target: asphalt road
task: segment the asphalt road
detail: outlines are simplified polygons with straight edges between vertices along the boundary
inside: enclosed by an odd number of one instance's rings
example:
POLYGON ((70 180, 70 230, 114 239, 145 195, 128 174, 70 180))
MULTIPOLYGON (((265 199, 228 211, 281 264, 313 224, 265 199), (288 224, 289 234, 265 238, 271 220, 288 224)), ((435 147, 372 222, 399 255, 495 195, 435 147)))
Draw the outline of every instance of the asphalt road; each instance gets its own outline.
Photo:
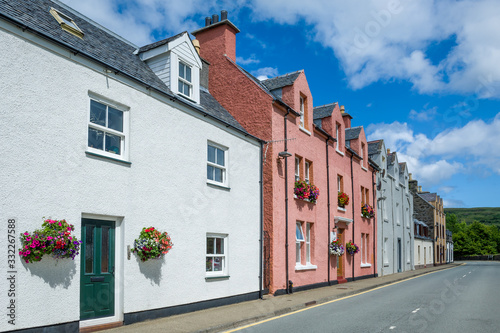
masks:
POLYGON ((469 262, 465 265, 431 273, 379 288, 346 298, 333 301, 267 320, 236 331, 241 332, 344 332, 437 332, 441 333, 456 332, 500 332, 500 262, 469 262))

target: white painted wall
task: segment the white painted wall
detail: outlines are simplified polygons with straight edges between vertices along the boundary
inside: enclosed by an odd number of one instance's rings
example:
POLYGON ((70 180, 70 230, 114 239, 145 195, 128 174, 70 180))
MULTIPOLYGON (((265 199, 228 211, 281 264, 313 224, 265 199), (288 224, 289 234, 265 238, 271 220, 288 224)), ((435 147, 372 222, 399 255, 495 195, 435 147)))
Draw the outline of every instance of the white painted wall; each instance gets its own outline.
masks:
POLYGON ((428 265, 426 266, 433 265, 433 261, 434 253, 433 244, 432 240, 424 240, 419 238, 415 238, 414 243, 414 260, 415 266, 428 265), (419 261, 418 254, 418 246, 420 246, 420 259, 419 261), (424 258, 424 250, 425 248, 426 255, 424 258), (429 249, 431 254, 429 257, 429 249))
MULTIPOLYGON (((93 64, 45 42, 40 42, 53 50, 48 50, 6 32, 1 27, 8 27, 21 34, 20 30, 1 23, 0 28, 0 96, 0 143, 1 161, 0 184, 2 191, 0 203, 0 235, 6 240, 7 218, 17 218, 17 234, 41 227, 42 218, 65 219, 76 226, 75 235, 80 238, 81 217, 98 216, 119 221, 117 240, 117 279, 124 305, 116 311, 125 313, 172 306, 257 291, 259 286, 259 148, 258 143, 195 113, 176 104, 168 104, 148 95, 147 91, 122 77, 106 77, 100 67, 90 69, 77 61, 93 64), (86 155, 89 91, 130 107, 130 166, 86 155), (151 226, 170 233, 174 244, 173 249, 160 261, 140 262, 134 255, 127 261, 126 246, 131 245, 143 227, 151 226), (207 233, 229 233, 229 279, 207 282, 205 278, 205 238, 207 233), (206 180, 207 140, 229 147, 229 190, 208 186, 206 180)), ((17 320, 15 329, 55 324, 79 320, 79 293, 80 259, 55 261, 46 257, 39 263, 23 264, 20 257, 16 256, 18 276, 17 287, 17 320)), ((6 272, 7 247, 3 244, 0 250, 0 271, 6 272)), ((0 279, 0 292, 7 291, 7 279, 0 279)), ((0 323, 0 331, 13 329, 3 319, 0 323)), ((27 31, 23 36, 33 38, 27 31)))

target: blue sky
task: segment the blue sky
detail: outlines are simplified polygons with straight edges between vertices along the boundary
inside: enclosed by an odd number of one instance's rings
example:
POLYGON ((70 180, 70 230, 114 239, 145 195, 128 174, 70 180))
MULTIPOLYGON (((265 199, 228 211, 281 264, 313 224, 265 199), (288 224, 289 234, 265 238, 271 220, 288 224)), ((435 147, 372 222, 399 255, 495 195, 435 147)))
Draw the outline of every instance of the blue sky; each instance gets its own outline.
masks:
POLYGON ((384 139, 388 148, 398 152, 399 161, 407 161, 410 171, 426 191, 437 192, 443 197, 446 207, 495 207, 500 206, 500 76, 500 8, 497 0, 442 1, 378 0, 352 1, 318 0, 236 0, 232 1, 194 0, 173 1, 169 0, 62 0, 68 5, 139 46, 162 39, 186 30, 190 32, 204 25, 204 18, 228 10, 230 19, 241 31, 237 36, 237 62, 257 77, 271 77, 303 69, 308 80, 315 106, 339 101, 353 117, 353 126, 364 125, 369 140, 384 139))

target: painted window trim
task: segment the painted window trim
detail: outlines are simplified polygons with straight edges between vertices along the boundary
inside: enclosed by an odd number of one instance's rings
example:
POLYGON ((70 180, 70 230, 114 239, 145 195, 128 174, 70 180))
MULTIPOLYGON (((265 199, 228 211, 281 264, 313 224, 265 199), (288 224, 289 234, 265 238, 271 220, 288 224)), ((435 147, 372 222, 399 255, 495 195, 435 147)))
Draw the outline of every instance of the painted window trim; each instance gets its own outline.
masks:
POLYGON ((304 270, 315 270, 317 269, 317 265, 308 264, 304 265, 297 265, 296 263, 295 270, 299 271, 304 270))
POLYGON ((219 181, 209 179, 207 174, 207 184, 216 186, 221 187, 226 189, 230 189, 229 184, 229 173, 228 169, 229 161, 229 148, 209 140, 208 139, 207 144, 206 167, 211 166, 215 168, 221 169, 222 171, 223 182, 217 182, 219 181), (208 153, 209 145, 224 152, 224 166, 208 161, 208 153))
POLYGON ((179 82, 180 81, 190 87, 189 88, 190 95, 186 95, 182 92, 179 91, 179 85, 178 83, 177 89, 177 93, 186 98, 193 100, 194 89, 193 78, 193 66, 189 64, 184 60, 182 59, 178 59, 178 63, 177 66, 179 67, 180 64, 182 64, 186 67, 190 69, 191 73, 191 81, 189 81, 181 76, 179 72, 177 74, 179 82))
POLYGON ((342 156, 345 156, 344 152, 340 151, 341 150, 336 149, 336 153, 337 153, 342 156))
POLYGON ((82 39, 83 39, 84 34, 83 32, 74 21, 72 18, 64 14, 52 7, 51 7, 50 11, 49 9, 50 14, 54 17, 59 24, 63 30, 73 35, 82 39), (66 23, 65 21, 69 21, 72 25, 66 23))
POLYGON ((304 127, 300 127, 299 125, 299 129, 303 132, 310 136, 312 135, 311 132, 304 127))
POLYGON ((224 240, 223 249, 223 255, 218 254, 216 255, 207 253, 205 246, 205 250, 205 259, 210 256, 216 256, 224 258, 223 263, 224 263, 223 270, 215 272, 205 271, 205 279, 216 279, 229 278, 229 269, 228 260, 229 255, 228 252, 228 234, 210 233, 206 233, 205 240, 205 245, 208 238, 220 238, 224 240))
POLYGON ((85 152, 90 155, 103 157, 120 162, 130 163, 129 159, 130 123, 130 109, 129 107, 100 95, 93 93, 89 91, 88 94, 89 97, 87 115, 86 148, 85 152), (95 124, 90 121, 91 104, 91 100, 123 112, 123 133, 100 125, 95 124), (104 132, 123 137, 122 154, 118 155, 104 151, 105 147, 102 150, 88 146, 88 129, 92 128, 104 131, 104 132))

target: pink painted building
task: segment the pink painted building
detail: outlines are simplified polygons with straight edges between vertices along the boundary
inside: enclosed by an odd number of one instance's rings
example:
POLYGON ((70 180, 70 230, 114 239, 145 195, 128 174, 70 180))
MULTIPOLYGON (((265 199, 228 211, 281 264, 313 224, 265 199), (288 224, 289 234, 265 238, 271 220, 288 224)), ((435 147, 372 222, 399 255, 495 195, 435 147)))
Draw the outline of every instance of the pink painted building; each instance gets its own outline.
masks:
POLYGON ((375 170, 369 162, 365 135, 362 127, 350 128, 351 116, 341 110, 337 103, 314 108, 313 100, 304 71, 299 71, 263 81, 260 81, 236 64, 236 34, 240 31, 223 14, 221 22, 213 22, 207 18, 207 26, 192 33, 200 43, 200 56, 209 62, 209 91, 237 120, 249 133, 266 141, 263 170, 264 222, 264 288, 275 294, 287 292, 293 284, 293 291, 348 281, 354 278, 375 276, 375 218, 365 218, 361 216, 361 203, 368 203, 374 207, 373 182, 375 170), (329 254, 329 242, 336 237, 344 243, 352 239, 362 249, 354 255, 346 254, 339 257, 329 254), (319 198, 294 189, 298 183, 306 188, 319 188, 319 198), (343 208, 338 206, 338 191, 344 191, 350 198, 349 204, 343 208))

